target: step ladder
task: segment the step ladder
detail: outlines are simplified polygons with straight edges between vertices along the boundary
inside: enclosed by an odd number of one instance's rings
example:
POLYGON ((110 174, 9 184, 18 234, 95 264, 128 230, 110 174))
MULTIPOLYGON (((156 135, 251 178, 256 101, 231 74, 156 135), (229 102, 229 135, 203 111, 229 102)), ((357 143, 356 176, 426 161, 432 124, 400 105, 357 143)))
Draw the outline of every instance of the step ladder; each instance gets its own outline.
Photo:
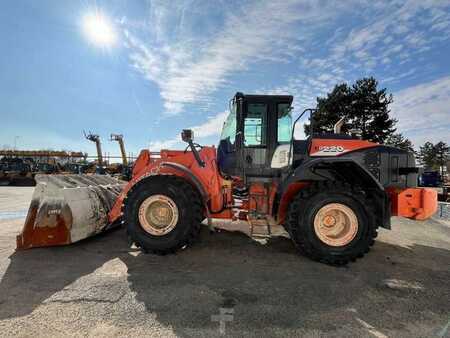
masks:
POLYGON ((272 235, 271 227, 269 221, 264 217, 250 216, 249 214, 248 219, 248 220, 250 228, 250 237, 256 239, 266 239, 271 237, 272 235))

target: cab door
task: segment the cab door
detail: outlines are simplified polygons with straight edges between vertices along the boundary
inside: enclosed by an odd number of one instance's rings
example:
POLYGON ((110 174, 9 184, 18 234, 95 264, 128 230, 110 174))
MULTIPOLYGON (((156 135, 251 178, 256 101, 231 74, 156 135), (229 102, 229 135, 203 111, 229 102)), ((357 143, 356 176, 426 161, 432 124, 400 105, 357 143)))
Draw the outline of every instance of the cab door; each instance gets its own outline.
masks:
POLYGON ((221 172, 230 175, 258 181, 269 181, 275 176, 279 176, 282 171, 279 167, 271 167, 272 158, 276 148, 281 144, 290 143, 290 106, 292 102, 292 96, 248 95, 237 93, 230 105, 230 113, 224 125, 218 150, 218 162, 221 172))
POLYGON ((241 164, 246 177, 271 177, 274 173, 270 166, 271 158, 274 146, 274 139, 276 136, 276 127, 272 118, 275 116, 274 105, 271 101, 272 100, 253 98, 245 100, 242 111, 243 111, 242 128, 243 133, 242 146, 243 156, 241 156, 241 164))

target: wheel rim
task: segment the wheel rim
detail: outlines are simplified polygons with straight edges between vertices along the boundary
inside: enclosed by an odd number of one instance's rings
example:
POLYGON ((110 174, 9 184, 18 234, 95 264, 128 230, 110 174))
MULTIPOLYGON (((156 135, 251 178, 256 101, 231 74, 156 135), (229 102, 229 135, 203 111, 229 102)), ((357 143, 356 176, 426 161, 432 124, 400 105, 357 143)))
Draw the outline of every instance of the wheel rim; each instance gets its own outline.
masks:
POLYGON ((337 247, 346 245, 354 239, 358 230, 358 220, 354 211, 346 205, 338 203, 331 203, 322 207, 315 216, 314 221, 314 227, 316 235, 320 240, 328 245, 337 247))
POLYGON ((139 208, 139 221, 143 229, 151 235, 160 236, 167 234, 174 229, 178 221, 179 214, 177 205, 175 203, 172 199, 164 195, 153 195, 144 200, 139 208))

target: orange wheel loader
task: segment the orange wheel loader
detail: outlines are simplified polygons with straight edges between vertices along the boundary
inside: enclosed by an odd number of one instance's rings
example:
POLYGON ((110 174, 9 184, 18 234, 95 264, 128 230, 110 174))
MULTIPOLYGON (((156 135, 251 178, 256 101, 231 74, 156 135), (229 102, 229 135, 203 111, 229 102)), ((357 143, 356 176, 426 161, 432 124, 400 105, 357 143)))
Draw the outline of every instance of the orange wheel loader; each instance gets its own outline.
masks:
POLYGON ((188 144, 185 150, 161 150, 158 157, 143 149, 133 167, 132 179, 125 183, 106 176, 90 175, 49 175, 36 177, 37 184, 23 231, 17 238, 17 249, 69 244, 98 233, 116 225, 124 225, 131 241, 144 251, 159 254, 171 253, 191 245, 198 235, 202 221, 216 219, 247 221, 253 237, 271 237, 271 226, 282 225, 300 252, 314 260, 339 266, 363 256, 374 243, 378 227, 390 229, 390 216, 402 216, 416 220, 428 219, 437 209, 437 197, 435 191, 416 187, 418 171, 413 154, 403 150, 362 140, 357 135, 348 135, 340 132, 341 120, 336 124, 334 132, 323 134, 315 133, 312 124, 310 136, 303 140, 294 139, 294 131, 301 116, 307 112, 313 114, 313 110, 306 110, 292 124, 291 109, 293 97, 286 95, 246 95, 237 92, 230 104, 230 113, 224 124, 218 148, 202 146, 194 142, 192 130, 182 131, 182 140, 188 144))

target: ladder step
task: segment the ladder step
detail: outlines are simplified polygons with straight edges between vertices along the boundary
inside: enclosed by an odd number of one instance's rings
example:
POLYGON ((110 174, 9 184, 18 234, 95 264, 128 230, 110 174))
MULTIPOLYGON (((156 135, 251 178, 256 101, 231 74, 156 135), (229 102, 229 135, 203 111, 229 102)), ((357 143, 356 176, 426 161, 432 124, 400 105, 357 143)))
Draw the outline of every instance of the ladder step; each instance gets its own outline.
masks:
POLYGON ((253 238, 267 238, 271 237, 271 228, 269 222, 265 219, 249 219, 250 229, 250 236, 253 238))

